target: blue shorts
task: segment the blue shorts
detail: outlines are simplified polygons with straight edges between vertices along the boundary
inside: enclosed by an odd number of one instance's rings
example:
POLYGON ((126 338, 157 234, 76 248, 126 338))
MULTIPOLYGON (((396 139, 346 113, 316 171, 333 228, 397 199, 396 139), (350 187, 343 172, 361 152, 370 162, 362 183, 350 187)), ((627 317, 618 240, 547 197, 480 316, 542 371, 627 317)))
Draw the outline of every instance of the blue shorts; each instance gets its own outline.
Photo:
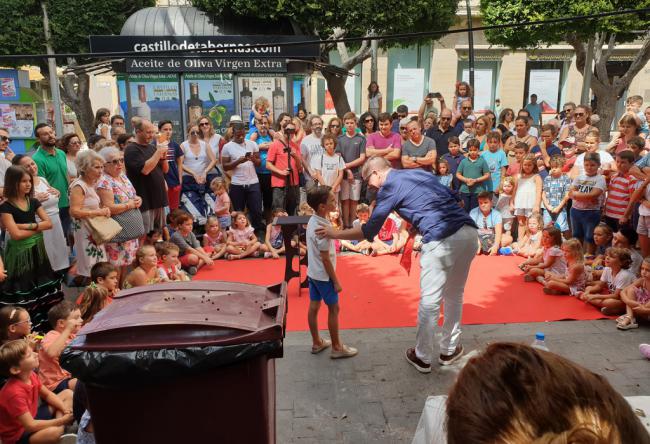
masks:
MULTIPOLYGON (((33 418, 36 420, 48 420, 55 419, 53 415, 50 411, 47 403, 44 402, 38 407, 36 416, 33 418)), ((36 432, 29 432, 25 431, 21 437, 15 444, 29 444, 29 438, 36 432)))
MULTIPOLYGON (((565 232, 569 230, 569 226, 566 208, 563 208, 557 215, 555 219, 554 224, 560 231, 565 232)), ((544 226, 548 226, 553 220, 551 214, 548 210, 544 209, 543 212, 543 222, 544 226)))
POLYGON ((225 215, 223 216, 219 216, 217 217, 219 222, 220 228, 226 230, 224 229, 228 229, 231 225, 232 221, 232 217, 229 215, 225 215))
POLYGON ((579 240, 590 243, 594 243, 593 236, 594 228, 600 223, 600 210, 580 210, 572 208, 570 213, 572 229, 572 235, 579 240))
POLYGON ((51 391, 55 394, 58 394, 64 390, 69 389, 69 382, 71 378, 67 378, 63 380, 51 391))
POLYGON ((309 295, 311 301, 320 302, 321 300, 327 305, 334 305, 338 303, 339 296, 331 279, 327 281, 321 281, 308 278, 309 286, 309 295))

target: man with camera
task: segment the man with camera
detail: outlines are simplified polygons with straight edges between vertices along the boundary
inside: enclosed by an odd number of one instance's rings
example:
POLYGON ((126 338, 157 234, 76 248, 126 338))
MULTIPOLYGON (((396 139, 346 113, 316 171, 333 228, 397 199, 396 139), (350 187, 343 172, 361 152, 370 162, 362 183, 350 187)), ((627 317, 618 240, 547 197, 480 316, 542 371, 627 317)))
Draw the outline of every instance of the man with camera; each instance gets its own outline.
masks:
POLYGON ((266 167, 272 172, 271 182, 273 201, 273 208, 284 208, 289 215, 294 215, 299 203, 299 174, 302 170, 302 164, 300 146, 292 140, 297 128, 291 121, 285 126, 280 138, 271 143, 268 151, 266 167))
POLYGON ((434 113, 436 117, 440 115, 434 103, 434 99, 436 99, 440 102, 441 110, 446 107, 444 97, 438 92, 430 93, 425 96, 421 105, 418 111, 418 119, 421 125, 430 113, 434 113))
POLYGON ((250 219, 256 233, 264 233, 265 227, 262 218, 262 196, 258 177, 255 168, 261 164, 258 145, 254 142, 245 139, 247 132, 243 122, 234 122, 233 127, 233 139, 222 148, 222 166, 227 171, 232 171, 231 185, 229 191, 230 198, 235 211, 243 211, 248 208, 250 219))

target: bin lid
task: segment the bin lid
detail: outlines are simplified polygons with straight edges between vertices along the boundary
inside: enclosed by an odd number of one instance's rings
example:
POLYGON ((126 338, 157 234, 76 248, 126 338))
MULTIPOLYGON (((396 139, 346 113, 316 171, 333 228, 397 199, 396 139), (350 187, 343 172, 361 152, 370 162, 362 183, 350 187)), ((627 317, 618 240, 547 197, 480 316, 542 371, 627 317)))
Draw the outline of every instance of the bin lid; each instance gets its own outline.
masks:
POLYGON ((138 287, 120 292, 112 303, 95 316, 93 320, 81 329, 71 347, 82 350, 128 350, 216 345, 231 345, 283 339, 284 335, 286 308, 286 283, 267 287, 249 284, 218 281, 194 281, 169 283, 138 287))

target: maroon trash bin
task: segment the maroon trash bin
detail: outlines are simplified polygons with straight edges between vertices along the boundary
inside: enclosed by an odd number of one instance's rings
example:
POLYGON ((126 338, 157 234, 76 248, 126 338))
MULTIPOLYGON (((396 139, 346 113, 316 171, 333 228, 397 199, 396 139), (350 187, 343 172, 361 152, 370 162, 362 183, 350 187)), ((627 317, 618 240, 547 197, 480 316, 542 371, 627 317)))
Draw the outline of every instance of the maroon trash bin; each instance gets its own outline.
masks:
POLYGON ((275 443, 275 359, 282 356, 286 317, 286 284, 266 287, 248 284, 216 281, 196 281, 140 287, 125 291, 83 328, 61 357, 61 365, 82 381, 86 388, 97 444, 162 443, 275 443))

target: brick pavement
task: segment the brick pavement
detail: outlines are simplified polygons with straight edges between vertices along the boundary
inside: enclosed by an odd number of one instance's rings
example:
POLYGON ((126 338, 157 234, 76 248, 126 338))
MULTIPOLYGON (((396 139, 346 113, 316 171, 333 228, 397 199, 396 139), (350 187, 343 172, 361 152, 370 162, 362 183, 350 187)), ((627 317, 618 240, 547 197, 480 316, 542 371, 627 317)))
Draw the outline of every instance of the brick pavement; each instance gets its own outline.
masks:
MULTIPOLYGON (((453 368, 434 366, 432 374, 422 375, 406 362, 403 351, 414 343, 415 328, 346 330, 342 334, 344 341, 360 349, 359 356, 348 360, 332 361, 327 351, 315 356, 310 354, 310 337, 308 332, 288 333, 285 342, 285 357, 276 361, 277 381, 277 443, 410 443, 427 396, 446 394, 457 374, 458 367, 453 368)), ((467 352, 481 348, 490 342, 499 341, 533 342, 535 331, 543 331, 547 337, 547 344, 550 349, 606 377, 623 396, 650 395, 650 363, 640 356, 637 345, 641 342, 650 342, 650 328, 646 326, 640 329, 624 332, 617 331, 612 320, 521 324, 476 325, 464 327, 463 342, 467 352)))

